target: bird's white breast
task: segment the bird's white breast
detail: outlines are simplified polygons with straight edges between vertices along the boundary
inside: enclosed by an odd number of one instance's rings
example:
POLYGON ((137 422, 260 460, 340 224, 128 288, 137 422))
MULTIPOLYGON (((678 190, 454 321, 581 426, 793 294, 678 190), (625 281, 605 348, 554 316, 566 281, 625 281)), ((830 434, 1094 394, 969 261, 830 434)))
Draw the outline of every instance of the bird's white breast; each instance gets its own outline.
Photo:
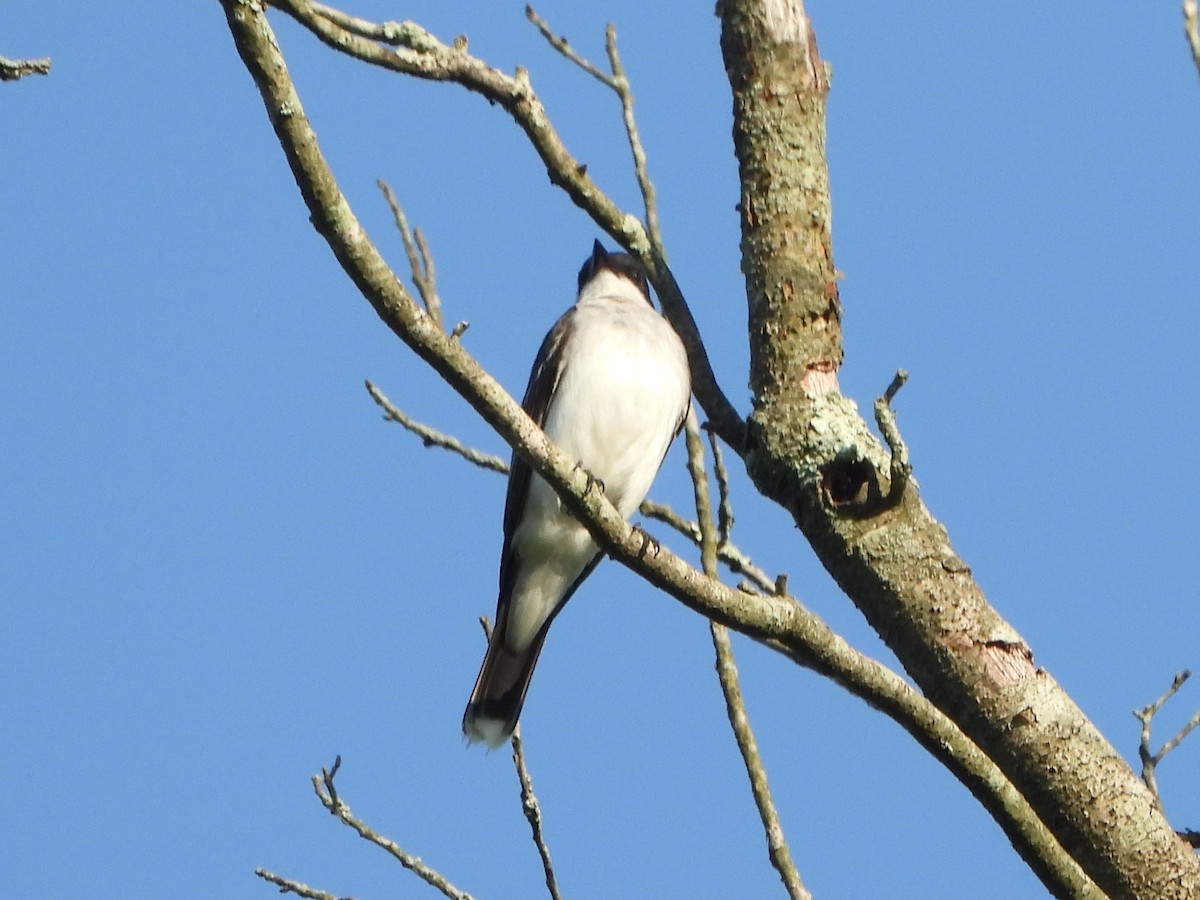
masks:
POLYGON ((686 356, 678 336, 658 313, 642 299, 604 297, 579 303, 567 362, 543 425, 547 434, 603 482, 606 494, 623 515, 630 516, 645 497, 687 407, 690 392, 686 356))

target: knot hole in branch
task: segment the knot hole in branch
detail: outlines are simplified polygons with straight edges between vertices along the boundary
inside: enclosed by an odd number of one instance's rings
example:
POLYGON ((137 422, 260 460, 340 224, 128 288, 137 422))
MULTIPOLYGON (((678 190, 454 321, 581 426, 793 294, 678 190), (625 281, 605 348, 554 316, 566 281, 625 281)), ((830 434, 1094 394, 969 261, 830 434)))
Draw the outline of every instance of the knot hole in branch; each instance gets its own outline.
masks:
POLYGON ((863 518, 871 516, 889 507, 890 496, 883 493, 879 474, 871 463, 852 449, 845 449, 821 467, 821 486, 825 503, 839 514, 863 518))

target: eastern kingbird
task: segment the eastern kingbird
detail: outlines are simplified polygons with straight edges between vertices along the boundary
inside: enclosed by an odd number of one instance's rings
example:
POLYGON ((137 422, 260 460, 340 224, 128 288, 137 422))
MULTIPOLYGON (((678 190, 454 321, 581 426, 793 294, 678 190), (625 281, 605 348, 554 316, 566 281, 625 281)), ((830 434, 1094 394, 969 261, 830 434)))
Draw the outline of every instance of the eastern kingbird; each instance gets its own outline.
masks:
MULTIPOLYGON (((574 457, 602 486, 607 497, 627 519, 645 498, 670 444, 680 430, 690 402, 690 375, 684 348, 677 334, 651 303, 646 274, 632 255, 608 252, 596 241, 591 255, 579 272, 577 303, 559 319, 544 340, 535 360, 522 404, 526 412, 562 450, 574 457)), ((483 741, 492 749, 506 742, 515 728, 538 656, 552 621, 603 556, 584 526, 568 511, 554 490, 514 451, 506 496, 495 627, 463 720, 463 731, 469 742, 483 741)))

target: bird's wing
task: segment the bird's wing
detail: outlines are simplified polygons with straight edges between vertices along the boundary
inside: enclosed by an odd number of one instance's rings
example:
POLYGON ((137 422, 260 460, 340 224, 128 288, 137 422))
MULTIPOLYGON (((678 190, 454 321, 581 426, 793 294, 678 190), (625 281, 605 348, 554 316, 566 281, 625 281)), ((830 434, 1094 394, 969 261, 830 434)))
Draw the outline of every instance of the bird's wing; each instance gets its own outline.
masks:
MULTIPOLYGON (((565 369, 565 350, 574 331, 574 318, 576 311, 573 307, 559 319, 544 339, 534 363, 522 403, 524 410, 540 428, 544 425, 551 400, 565 369)), ((516 575, 513 557, 512 539, 521 522, 533 473, 527 461, 514 450, 512 454, 503 521, 503 546, 500 564, 500 608, 497 615, 502 614, 505 600, 511 595, 512 581, 516 575)))

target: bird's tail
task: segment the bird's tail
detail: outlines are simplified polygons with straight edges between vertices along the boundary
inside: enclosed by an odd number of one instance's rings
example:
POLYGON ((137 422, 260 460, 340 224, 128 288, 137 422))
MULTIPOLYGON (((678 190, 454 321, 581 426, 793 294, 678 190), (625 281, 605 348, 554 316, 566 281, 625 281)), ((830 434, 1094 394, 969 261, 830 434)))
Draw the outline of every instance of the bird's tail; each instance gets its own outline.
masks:
POLYGON ((514 653, 506 649, 499 627, 492 635, 482 666, 464 715, 462 726, 464 734, 470 743, 482 741, 490 748, 497 748, 508 740, 516 726, 546 634, 545 627, 538 633, 528 647, 514 653))

